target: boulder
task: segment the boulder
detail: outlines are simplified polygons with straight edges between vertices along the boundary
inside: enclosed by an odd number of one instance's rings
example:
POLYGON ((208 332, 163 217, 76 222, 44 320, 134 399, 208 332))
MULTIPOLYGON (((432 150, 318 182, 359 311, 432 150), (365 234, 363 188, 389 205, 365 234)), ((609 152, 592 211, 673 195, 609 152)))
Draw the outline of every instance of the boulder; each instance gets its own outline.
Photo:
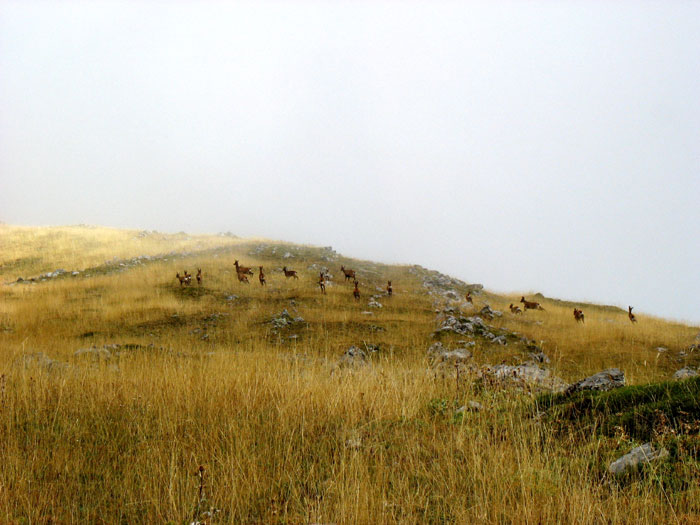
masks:
POLYGON ((482 368, 479 374, 482 381, 494 385, 506 387, 515 387, 530 390, 560 392, 567 388, 567 383, 552 374, 550 370, 543 368, 531 363, 526 363, 516 366, 503 364, 495 366, 486 366, 482 368))
POLYGON ((682 380, 698 376, 698 371, 688 367, 684 367, 673 374, 673 380, 682 380))
POLYGON ((340 358, 338 364, 338 368, 354 368, 360 366, 367 365, 369 362, 369 352, 353 345, 346 350, 340 358))
POLYGON ((612 462, 608 468, 609 472, 615 475, 621 475, 627 472, 632 472, 638 470, 640 466, 669 456, 669 452, 665 448, 655 449, 651 443, 647 443, 643 445, 635 448, 625 455, 612 462))
POLYGON ((571 385, 566 389, 565 394, 569 395, 581 391, 589 390, 598 391, 607 391, 624 386, 625 382, 624 372, 616 368, 612 368, 600 372, 579 381, 571 385))

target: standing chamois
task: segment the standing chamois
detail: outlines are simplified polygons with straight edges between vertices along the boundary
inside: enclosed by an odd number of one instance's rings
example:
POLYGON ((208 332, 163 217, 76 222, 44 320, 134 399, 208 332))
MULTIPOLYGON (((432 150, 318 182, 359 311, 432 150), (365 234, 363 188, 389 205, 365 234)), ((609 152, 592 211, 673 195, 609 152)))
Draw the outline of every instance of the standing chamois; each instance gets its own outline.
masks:
POLYGON ((263 266, 259 266, 259 281, 261 285, 262 286, 266 285, 266 281, 265 276, 263 270, 263 266))
POLYGON ((178 271, 178 273, 176 273, 176 277, 179 281, 181 288, 182 286, 182 285, 186 283, 187 278, 185 276, 181 276, 178 271))
POLYGON ((234 264, 236 268, 237 273, 241 273, 246 274, 253 275, 253 271, 252 271, 251 267, 248 267, 240 266, 238 260, 235 260, 234 264))
POLYGON ((585 324, 585 317, 583 311, 579 309, 575 308, 574 307, 573 314, 573 315, 576 321, 585 324))
POLYGON ((392 283, 391 281, 388 281, 388 284, 386 290, 388 295, 391 296, 392 296, 393 292, 392 283))
POLYGON ((187 270, 184 270, 184 274, 185 282, 186 285, 191 285, 192 275, 187 272, 187 270))
POLYGON ((202 270, 199 268, 198 267, 196 277, 198 285, 202 286, 201 285, 202 283, 202 270))
POLYGON ((509 306, 511 313, 516 314, 522 314, 522 310, 517 306, 515 306, 511 303, 509 306))
POLYGON ((360 292, 358 286, 359 284, 357 280, 354 280, 354 285, 353 296, 355 300, 359 300, 360 298, 360 292))
POLYGON ((296 279, 298 279, 298 276, 296 271, 294 270, 288 270, 286 266, 282 268, 286 278, 288 278, 292 277, 296 279))
POLYGON ((321 271, 319 275, 319 279, 318 283, 321 290, 321 293, 324 294, 326 293, 325 280, 324 273, 322 272, 321 271))
POLYGON ((346 282, 352 278, 354 280, 356 276, 354 270, 350 269, 345 270, 344 266, 341 266, 341 271, 344 273, 346 282))
POLYGON ((524 297, 525 296, 522 296, 520 302, 524 304, 524 308, 526 312, 529 309, 534 309, 544 311, 544 309, 538 302, 534 302, 526 301, 524 297))
POLYGON ((637 321, 635 316, 632 312, 633 307, 632 306, 628 306, 628 316, 630 320, 632 323, 636 323, 637 321))
POLYGON ((466 301, 471 304, 473 304, 473 300, 471 296, 471 292, 469 291, 468 291, 465 297, 466 301))

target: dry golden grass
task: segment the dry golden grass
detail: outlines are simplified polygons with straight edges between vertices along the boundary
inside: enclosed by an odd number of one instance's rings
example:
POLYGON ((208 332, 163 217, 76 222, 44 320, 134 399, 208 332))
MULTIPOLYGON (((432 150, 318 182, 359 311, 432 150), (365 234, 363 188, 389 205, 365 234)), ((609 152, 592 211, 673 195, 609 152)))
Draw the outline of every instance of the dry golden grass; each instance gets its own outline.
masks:
MULTIPOLYGON (((425 353, 436 325, 433 301, 421 284, 420 270, 341 259, 328 264, 319 260, 320 250, 302 247, 291 260, 249 255, 256 242, 216 236, 149 235, 99 228, 27 228, 0 226, 0 281, 8 282, 60 268, 81 270, 81 275, 0 287, 0 523, 340 523, 692 523, 700 511, 699 489, 670 493, 652 477, 622 485, 604 474, 607 464, 632 446, 628 441, 595 435, 556 435, 530 414, 531 394, 483 389, 470 380, 442 379, 429 371, 425 353), (382 346, 370 365, 353 370, 337 369, 337 359, 347 347, 365 342, 382 346), (268 286, 238 284, 233 267, 235 257, 250 266, 265 265, 268 286), (105 363, 73 356, 76 349, 115 343, 132 345, 105 363), (191 256, 155 260, 131 267, 105 266, 105 260, 187 251, 191 256), (268 319, 285 308, 306 319, 303 325, 274 333, 268 319), (359 269, 363 299, 357 304, 340 274, 340 263, 359 269), (380 299, 384 307, 366 316, 368 294, 391 278, 395 296, 380 299), (318 270, 307 268, 313 263, 330 267, 336 280, 323 297, 317 287, 318 270), (179 287, 175 272, 203 268, 204 286, 179 287), (25 357, 40 352, 71 367, 24 366, 25 357), (455 417, 454 408, 476 399, 485 409, 455 417), (285 264, 299 271, 299 281, 287 280, 277 269, 285 264), (205 467, 201 499, 199 465, 205 467)), ((476 308, 486 302, 505 313, 492 323, 540 342, 556 374, 571 381, 614 365, 624 369, 631 384, 666 379, 679 367, 678 353, 692 342, 699 329, 639 315, 637 325, 631 325, 623 311, 585 305, 586 326, 575 323, 570 307, 543 299, 546 312, 529 312, 517 317, 505 312, 517 298, 484 294, 476 297, 476 308), (670 349, 659 355, 657 345, 670 349)), ((478 340, 474 355, 475 363, 521 362, 524 354, 517 346, 495 347, 478 340)))

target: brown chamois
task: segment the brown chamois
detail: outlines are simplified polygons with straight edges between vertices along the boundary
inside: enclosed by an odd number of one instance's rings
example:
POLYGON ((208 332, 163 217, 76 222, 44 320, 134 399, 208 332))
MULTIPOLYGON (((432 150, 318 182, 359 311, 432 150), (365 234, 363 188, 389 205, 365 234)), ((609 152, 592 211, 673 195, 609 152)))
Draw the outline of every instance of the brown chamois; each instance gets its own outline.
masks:
POLYGON ((259 266, 259 281, 261 285, 262 286, 266 285, 266 281, 265 276, 263 270, 263 266, 259 266))
POLYGON ((635 316, 632 312, 633 307, 632 306, 628 306, 628 316, 630 320, 632 323, 636 323, 637 321, 635 316))
POLYGON ((186 285, 190 285, 192 280, 192 275, 187 272, 187 270, 184 270, 184 274, 185 282, 186 285))
POLYGON ((239 281, 239 283, 245 283, 249 284, 249 281, 247 275, 244 273, 239 272, 238 274, 237 272, 237 277, 239 281))
POLYGON ((465 297, 466 301, 471 304, 473 304, 473 300, 471 296, 471 292, 469 291, 468 291, 465 297))
POLYGON ((359 284, 357 280, 354 280, 354 285, 353 296, 355 300, 359 300, 360 298, 360 292, 358 286, 359 284))
POLYGON ((511 303, 509 306, 511 313, 516 314, 522 314, 522 310, 517 306, 515 306, 511 303))
POLYGON ((391 281, 388 281, 388 284, 386 290, 388 295, 391 296, 392 296, 393 292, 392 283, 391 281))
POLYGON ((202 281, 202 271, 199 267, 197 270, 196 278, 198 285, 200 285, 201 287, 202 281))
POLYGON ((235 260, 234 264, 236 268, 237 273, 241 273, 246 274, 253 275, 253 271, 252 271, 251 267, 248 267, 240 266, 238 260, 235 260))
POLYGON ((178 271, 178 273, 176 273, 176 277, 179 281, 181 287, 186 282, 186 278, 185 276, 181 276, 178 271))
POLYGON ((283 271, 286 278, 288 278, 292 277, 296 279, 298 279, 298 276, 296 271, 294 270, 288 270, 286 266, 284 268, 283 266, 283 271))
POLYGON ((573 314, 573 315, 576 321, 585 324, 585 317, 583 311, 579 309, 575 308, 574 307, 573 314))
POLYGON ((529 309, 534 309, 544 311, 544 309, 538 302, 534 302, 526 301, 524 297, 525 296, 522 296, 520 302, 524 304, 524 308, 526 312, 529 309))
POLYGON ((325 281, 324 273, 322 272, 321 271, 319 275, 319 279, 318 283, 321 290, 322 294, 325 294, 326 292, 325 281))
POLYGON ((354 280, 356 276, 354 270, 350 269, 345 270, 344 266, 341 266, 341 271, 344 273, 346 282, 352 278, 354 280))

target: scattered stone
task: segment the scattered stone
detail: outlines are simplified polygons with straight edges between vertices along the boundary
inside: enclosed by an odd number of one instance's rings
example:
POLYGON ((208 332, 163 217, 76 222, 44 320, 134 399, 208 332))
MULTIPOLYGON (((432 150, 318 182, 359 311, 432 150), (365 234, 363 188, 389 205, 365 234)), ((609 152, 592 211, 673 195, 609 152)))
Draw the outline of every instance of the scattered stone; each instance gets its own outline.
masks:
POLYGON ((382 304, 378 302, 373 298, 368 302, 368 307, 371 308, 382 308, 383 306, 382 304))
POLYGON ((229 294, 226 298, 226 301, 233 301, 239 298, 239 296, 234 294, 230 295, 229 294))
POLYGON ((291 326, 296 324, 300 324, 305 322, 303 318, 299 316, 297 317, 292 317, 290 313, 285 309, 275 316, 272 317, 270 321, 276 329, 279 329, 291 326))
POLYGON ((664 448, 656 449, 651 443, 647 443, 639 447, 634 448, 627 454, 619 458, 610 464, 608 471, 615 475, 621 475, 627 472, 637 471, 641 465, 649 463, 653 461, 659 460, 669 456, 669 452, 664 448))
POLYGON ((485 305, 480 311, 479 314, 483 317, 489 320, 493 320, 495 316, 496 317, 500 317, 502 316, 502 312, 495 310, 492 309, 489 305, 485 305))
POLYGON ((369 353, 353 345, 346 350, 340 358, 338 364, 338 368, 352 368, 368 364, 369 360, 369 353))
POLYGON ((483 382, 498 386, 522 388, 528 390, 561 392, 566 389, 567 383, 552 374, 550 370, 542 368, 532 363, 525 363, 517 366, 503 364, 494 366, 486 366, 481 369, 479 376, 483 382))
POLYGON ((101 362, 107 362, 112 358, 112 354, 108 348, 104 347, 101 348, 92 346, 94 347, 80 349, 76 350, 73 355, 75 358, 84 359, 88 359, 92 362, 96 363, 101 362))
POLYGON ((533 362, 542 364, 546 364, 550 363, 550 358, 541 351, 537 353, 529 353, 528 355, 533 362))
POLYGON ((657 347, 656 350, 657 352, 662 353, 668 351, 668 349, 664 347, 657 347))
POLYGON ((505 336, 503 335, 499 335, 501 336, 494 337, 491 341, 492 343, 497 344, 504 346, 508 345, 507 344, 507 340, 505 336))
POLYGON ((693 369, 688 367, 684 367, 673 374, 673 380, 682 380, 686 379, 700 375, 697 371, 693 369))
POLYGON ((374 312, 368 311, 365 311, 361 312, 361 315, 365 315, 370 316, 374 315, 374 312))
POLYGON ((569 395, 576 392, 588 390, 599 391, 607 391, 624 386, 625 382, 624 372, 616 368, 611 368, 588 377, 571 385, 566 389, 565 394, 569 395))
POLYGON ((51 358, 42 352, 39 352, 31 354, 25 355, 22 360, 25 368, 29 368, 36 367, 41 368, 49 372, 59 372, 67 370, 71 366, 68 364, 51 358))

